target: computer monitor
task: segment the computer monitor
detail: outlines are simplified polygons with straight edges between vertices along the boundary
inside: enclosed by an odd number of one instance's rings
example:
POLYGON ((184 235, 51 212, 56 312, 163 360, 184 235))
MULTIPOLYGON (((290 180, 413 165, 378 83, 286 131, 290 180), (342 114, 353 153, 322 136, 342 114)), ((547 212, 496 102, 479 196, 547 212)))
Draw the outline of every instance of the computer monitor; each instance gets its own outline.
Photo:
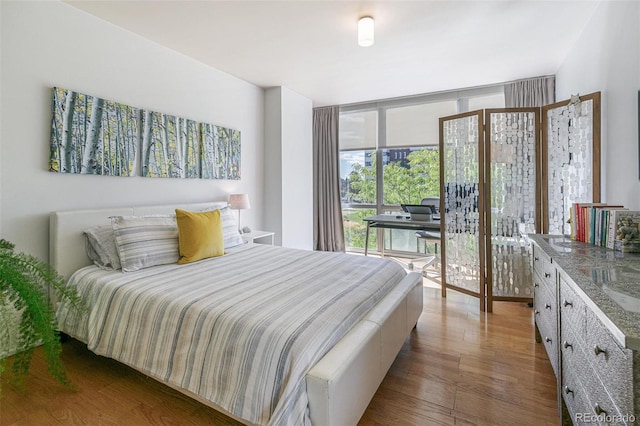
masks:
POLYGON ((412 220, 434 220, 433 214, 436 214, 435 210, 432 206, 428 205, 414 204, 401 204, 401 208, 406 212, 409 213, 412 220))
POLYGON ((415 204, 401 204, 401 208, 406 212, 412 214, 410 213, 421 214, 431 214, 435 213, 434 208, 433 210, 432 206, 427 205, 415 204))

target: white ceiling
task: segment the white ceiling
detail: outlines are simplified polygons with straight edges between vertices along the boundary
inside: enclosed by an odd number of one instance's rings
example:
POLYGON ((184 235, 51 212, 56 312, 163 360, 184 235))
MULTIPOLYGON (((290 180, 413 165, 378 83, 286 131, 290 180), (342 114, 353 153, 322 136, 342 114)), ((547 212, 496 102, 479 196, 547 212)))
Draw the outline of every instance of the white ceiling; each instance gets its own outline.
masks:
POLYGON ((262 87, 284 86, 312 100, 315 106, 351 103, 484 85, 555 73, 597 7, 598 1, 563 0, 547 1, 396 1, 177 1, 66 1, 71 5, 218 69, 262 87), (357 45, 357 19, 369 14, 375 18, 375 45, 363 49, 357 45))

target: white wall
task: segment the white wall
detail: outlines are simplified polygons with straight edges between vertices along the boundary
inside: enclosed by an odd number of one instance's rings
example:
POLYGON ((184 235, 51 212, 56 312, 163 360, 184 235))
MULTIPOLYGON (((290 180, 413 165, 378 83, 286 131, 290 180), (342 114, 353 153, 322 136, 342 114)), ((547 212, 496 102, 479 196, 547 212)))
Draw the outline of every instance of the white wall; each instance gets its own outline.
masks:
POLYGON ((287 247, 313 250, 313 221, 312 102, 308 99, 284 87, 276 87, 265 90, 265 202, 266 212, 265 221, 267 229, 275 231, 277 243, 287 247))
POLYGON ((265 209, 264 216, 265 230, 276 232, 275 241, 276 245, 282 245, 282 132, 282 104, 281 97, 282 91, 280 87, 273 87, 264 91, 264 99, 264 197, 265 209))
POLYGON ((312 101, 286 88, 282 88, 282 106, 283 118, 282 141, 283 152, 282 157, 284 167, 282 171, 282 203, 283 241, 283 245, 290 247, 313 250, 313 156, 312 133, 312 101))
POLYGON ((48 213, 54 210, 142 204, 158 204, 188 201, 226 200, 227 194, 241 192, 250 194, 252 208, 242 212, 242 224, 262 228, 264 91, 258 87, 216 70, 60 2, 11 2, 1 1, 1 72, 0 195, 0 236, 16 243, 19 250, 28 252, 44 259, 48 259, 48 213), (51 114, 51 86, 57 86, 147 109, 239 129, 242 137, 242 179, 237 181, 186 179, 157 179, 58 174, 47 171, 51 114))
POLYGON ((640 3, 629 1, 601 2, 581 36, 556 74, 556 99, 567 99, 572 94, 586 94, 598 91, 602 91, 602 200, 611 203, 620 203, 631 209, 640 210, 640 192, 638 148, 638 125, 637 94, 640 87, 640 3))
POLYGON ((281 144, 282 134, 281 87, 275 87, 265 90, 264 103, 265 118, 264 129, 265 147, 264 164, 264 190, 265 204, 264 229, 275 232, 275 244, 282 245, 282 233, 283 228, 282 215, 282 148, 281 144))

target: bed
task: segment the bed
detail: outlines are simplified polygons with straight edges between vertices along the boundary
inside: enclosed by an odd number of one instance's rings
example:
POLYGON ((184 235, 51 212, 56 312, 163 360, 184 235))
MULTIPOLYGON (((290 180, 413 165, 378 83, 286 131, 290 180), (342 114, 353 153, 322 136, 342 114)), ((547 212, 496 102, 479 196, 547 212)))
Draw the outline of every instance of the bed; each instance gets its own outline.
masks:
POLYGON ((311 252, 256 244, 241 245, 227 250, 226 256, 185 265, 169 264, 127 273, 100 270, 87 257, 82 231, 92 226, 109 224, 112 216, 172 215, 177 207, 191 212, 223 208, 227 203, 214 203, 150 206, 52 212, 50 219, 50 263, 79 290, 90 306, 85 316, 77 317, 61 308, 59 312, 61 331, 84 342, 97 354, 116 359, 173 388, 246 424, 290 424, 343 425, 356 424, 366 408, 422 311, 422 280, 418 273, 406 274, 393 262, 343 254, 311 252), (331 287, 343 295, 347 305, 335 304, 331 287), (277 305, 277 314, 266 312, 266 305, 277 305), (284 334, 286 328, 298 330, 295 338, 284 334), (276 346, 283 347, 293 355, 285 358, 276 346), (293 325, 296 314, 301 317, 303 325, 293 325), (248 326, 248 318, 261 324, 248 326), (241 373, 229 372, 235 364, 241 373), (255 351, 272 350, 267 356, 255 351))

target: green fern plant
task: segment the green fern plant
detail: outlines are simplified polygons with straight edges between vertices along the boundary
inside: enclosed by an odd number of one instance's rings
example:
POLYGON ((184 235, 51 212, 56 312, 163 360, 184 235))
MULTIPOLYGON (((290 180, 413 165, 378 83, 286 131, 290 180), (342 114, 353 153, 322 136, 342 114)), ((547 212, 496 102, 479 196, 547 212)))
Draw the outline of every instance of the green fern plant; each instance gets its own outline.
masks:
POLYGON ((48 296, 49 292, 57 301, 66 300, 76 309, 82 309, 82 304, 75 290, 64 287, 64 280, 51 266, 31 255, 15 252, 13 244, 0 238, 0 323, 4 325, 0 331, 0 374, 4 370, 8 355, 7 350, 10 344, 16 348, 18 352, 12 356, 13 360, 11 368, 13 375, 13 382, 20 388, 24 388, 24 382, 29 370, 34 350, 37 345, 42 344, 44 356, 48 367, 48 372, 60 383, 68 387, 73 387, 69 381, 60 356, 62 349, 55 315, 48 296), (8 325, 17 323, 17 328, 11 330, 8 325))

